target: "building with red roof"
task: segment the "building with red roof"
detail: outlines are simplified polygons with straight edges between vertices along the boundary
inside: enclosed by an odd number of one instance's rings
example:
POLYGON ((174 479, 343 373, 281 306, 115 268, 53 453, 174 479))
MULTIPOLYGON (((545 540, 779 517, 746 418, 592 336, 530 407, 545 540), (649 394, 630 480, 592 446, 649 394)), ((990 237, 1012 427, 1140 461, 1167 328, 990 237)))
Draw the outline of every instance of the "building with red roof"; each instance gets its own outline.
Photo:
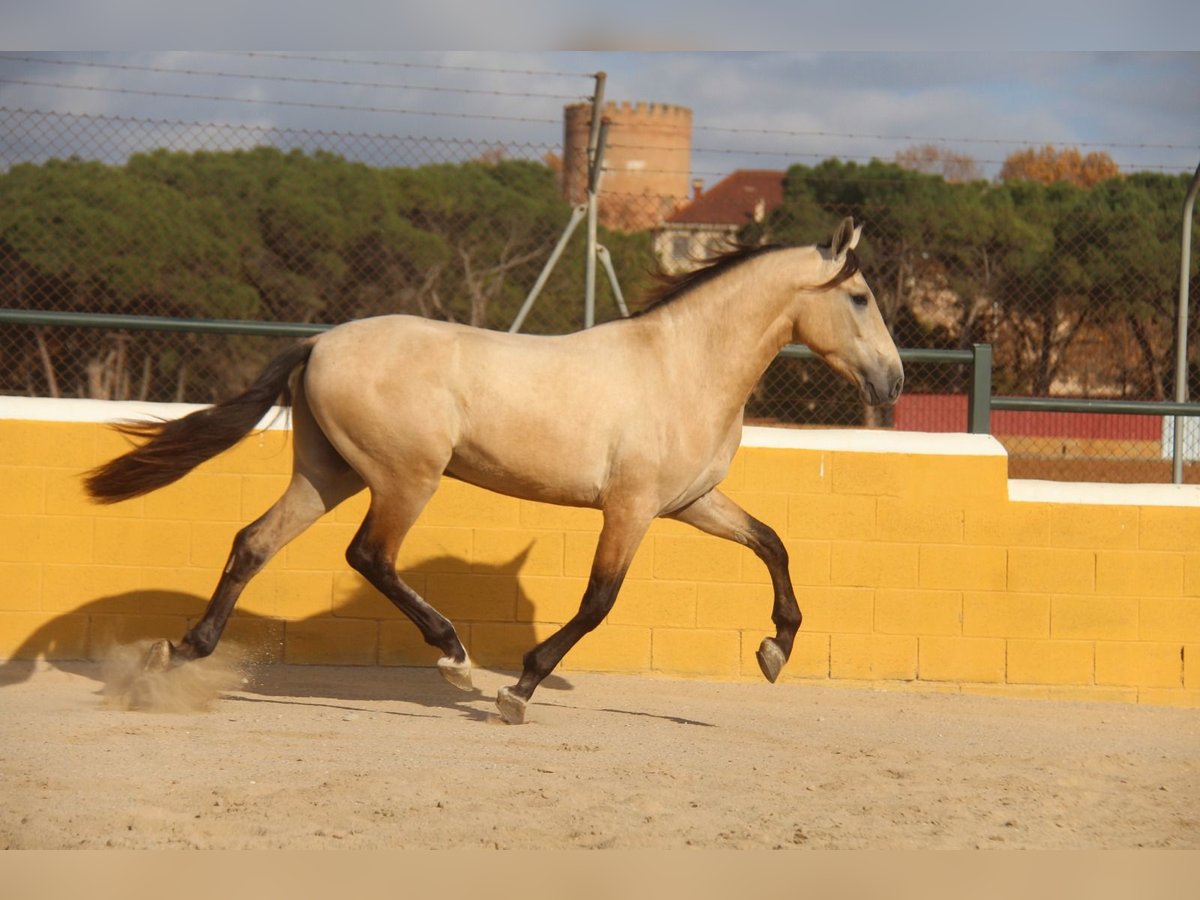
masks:
POLYGON ((670 214, 655 232, 655 253, 665 272, 674 273, 694 267, 698 262, 728 248, 740 229, 751 223, 763 221, 768 214, 782 203, 785 172, 773 170, 736 170, 705 192, 699 180, 693 182, 694 198, 670 214))

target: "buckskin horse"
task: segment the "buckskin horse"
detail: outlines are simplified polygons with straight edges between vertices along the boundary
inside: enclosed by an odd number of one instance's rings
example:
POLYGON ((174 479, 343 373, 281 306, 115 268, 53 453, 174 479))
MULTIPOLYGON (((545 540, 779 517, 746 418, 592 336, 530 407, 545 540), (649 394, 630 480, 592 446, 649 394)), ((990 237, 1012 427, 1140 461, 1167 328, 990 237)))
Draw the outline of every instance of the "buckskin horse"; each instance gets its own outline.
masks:
POLYGON ((427 643, 442 651, 438 669, 451 684, 471 687, 471 661, 453 625, 405 583, 395 568, 399 547, 444 475, 521 499, 601 509, 603 521, 589 579, 577 614, 524 656, 520 680, 499 690, 496 703, 505 722, 522 723, 533 692, 583 636, 598 626, 611 609, 635 552, 655 517, 668 517, 749 547, 766 565, 773 583, 775 636, 764 638, 756 655, 765 678, 774 683, 791 652, 801 615, 790 580, 787 551, 774 529, 750 516, 717 489, 740 443, 745 400, 779 350, 788 342, 802 342, 855 385, 868 405, 894 404, 903 384, 902 363, 854 252, 862 230, 847 217, 826 246, 738 248, 664 284, 640 314, 567 335, 537 336, 503 333, 400 314, 352 321, 293 345, 270 362, 245 393, 175 420, 116 425, 144 443, 87 474, 85 487, 96 501, 110 503, 142 495, 171 483, 245 437, 281 396, 292 403, 294 472, 284 493, 264 514, 238 533, 204 616, 175 645, 163 639, 150 648, 146 666, 162 669, 212 654, 244 586, 278 551, 328 511, 366 487, 370 509, 346 551, 347 561, 416 625, 427 643))

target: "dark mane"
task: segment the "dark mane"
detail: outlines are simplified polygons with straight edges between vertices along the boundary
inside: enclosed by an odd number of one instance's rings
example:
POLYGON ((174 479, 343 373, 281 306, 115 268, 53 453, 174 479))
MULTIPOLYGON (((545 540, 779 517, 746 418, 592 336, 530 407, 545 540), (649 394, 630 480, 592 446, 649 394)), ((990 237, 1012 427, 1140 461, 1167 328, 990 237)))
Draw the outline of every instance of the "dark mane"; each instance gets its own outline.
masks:
POLYGON ((785 249, 783 245, 772 244, 768 245, 738 245, 727 251, 704 259, 696 269, 676 274, 669 274, 660 271, 654 274, 658 284, 647 293, 646 305, 633 315, 642 315, 673 301, 683 294, 706 283, 728 270, 758 256, 781 249, 785 249))
MULTIPOLYGON (((697 269, 672 275, 661 272, 655 274, 659 285, 649 290, 644 307, 633 313, 632 317, 641 316, 674 301, 684 294, 708 282, 727 271, 743 263, 768 253, 791 248, 786 245, 770 244, 754 246, 739 245, 728 251, 703 260, 697 269)), ((835 287, 859 272, 859 262, 854 250, 849 250, 842 268, 832 279, 814 288, 819 290, 835 287)))

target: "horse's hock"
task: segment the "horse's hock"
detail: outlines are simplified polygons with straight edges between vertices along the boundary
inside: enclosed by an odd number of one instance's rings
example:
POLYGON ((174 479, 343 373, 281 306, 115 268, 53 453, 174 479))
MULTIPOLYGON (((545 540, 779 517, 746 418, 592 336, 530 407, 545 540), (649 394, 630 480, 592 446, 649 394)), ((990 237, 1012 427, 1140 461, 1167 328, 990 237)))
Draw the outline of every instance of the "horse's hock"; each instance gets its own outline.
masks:
MULTIPOLYGON (((987 436, 749 428, 722 489, 785 538, 804 621, 781 681, 827 680, 912 689, 1200 706, 1200 490, 1193 486, 1066 485, 1009 480, 1003 448, 987 436)), ((236 531, 274 501, 287 482, 291 459, 284 430, 262 431, 168 489, 113 507, 96 507, 85 498, 78 475, 125 449, 124 441, 99 422, 130 414, 110 403, 0 399, 0 658, 99 659, 115 644, 177 635, 200 615, 236 531)), ((522 654, 576 613, 601 523, 598 512, 524 502, 446 480, 404 544, 399 562, 408 582, 455 622, 476 664, 519 669, 522 654)), ((772 591, 766 570, 748 549, 660 520, 643 543, 611 615, 568 654, 560 671, 582 670, 734 680, 762 679, 756 652, 771 628, 772 591)), ((343 554, 366 510, 358 495, 289 545, 245 591, 226 635, 262 662, 433 667, 439 655, 397 611, 348 567, 343 554)))

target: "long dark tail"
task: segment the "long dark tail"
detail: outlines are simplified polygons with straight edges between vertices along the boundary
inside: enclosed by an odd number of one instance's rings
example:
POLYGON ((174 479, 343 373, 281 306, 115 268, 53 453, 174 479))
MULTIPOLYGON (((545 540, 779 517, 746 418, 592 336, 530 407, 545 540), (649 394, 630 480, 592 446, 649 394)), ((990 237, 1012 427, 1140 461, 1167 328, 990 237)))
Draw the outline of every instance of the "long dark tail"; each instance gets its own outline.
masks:
POLYGON ((309 338, 296 344, 272 360, 245 392, 233 398, 175 420, 158 422, 128 422, 114 426, 122 433, 147 442, 86 474, 84 487, 94 501, 112 503, 146 494, 176 481, 205 461, 232 447, 252 430, 279 397, 287 394, 288 380, 293 370, 307 360, 316 338, 309 338))

